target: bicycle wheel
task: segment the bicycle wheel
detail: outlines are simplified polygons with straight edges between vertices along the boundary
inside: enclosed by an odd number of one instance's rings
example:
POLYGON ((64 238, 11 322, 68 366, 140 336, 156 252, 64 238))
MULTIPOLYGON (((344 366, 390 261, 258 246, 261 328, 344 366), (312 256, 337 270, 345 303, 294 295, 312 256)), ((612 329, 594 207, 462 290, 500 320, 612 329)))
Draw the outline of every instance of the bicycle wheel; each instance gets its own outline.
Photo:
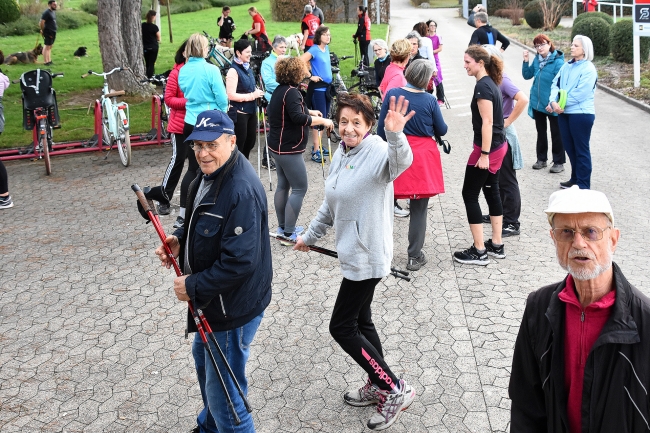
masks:
POLYGON ((46 174, 50 175, 52 171, 51 170, 50 152, 51 140, 51 136, 48 132, 49 124, 48 126, 47 120, 43 119, 39 121, 39 132, 40 136, 39 138, 43 153, 43 157, 45 164, 46 174))
POLYGON ((121 118, 118 118, 117 125, 117 131, 116 142, 121 161, 124 166, 127 167, 131 164, 131 145, 129 131, 124 129, 124 126, 121 118))

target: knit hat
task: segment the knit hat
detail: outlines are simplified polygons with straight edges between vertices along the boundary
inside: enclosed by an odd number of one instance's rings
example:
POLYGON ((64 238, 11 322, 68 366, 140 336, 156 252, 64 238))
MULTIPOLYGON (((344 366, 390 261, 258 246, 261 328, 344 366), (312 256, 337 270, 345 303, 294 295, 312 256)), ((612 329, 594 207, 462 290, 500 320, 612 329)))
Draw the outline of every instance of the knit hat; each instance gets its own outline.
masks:
POLYGON ((574 42, 577 38, 581 41, 585 57, 585 60, 592 61, 594 58, 594 53, 593 44, 590 38, 586 36, 582 35, 577 35, 573 38, 574 42))
POLYGON ((586 189, 580 189, 576 184, 570 188, 555 192, 550 196, 548 209, 545 210, 550 224, 552 225, 555 214, 572 214, 593 212, 596 213, 604 213, 614 226, 614 219, 612 207, 604 193, 598 191, 586 189))

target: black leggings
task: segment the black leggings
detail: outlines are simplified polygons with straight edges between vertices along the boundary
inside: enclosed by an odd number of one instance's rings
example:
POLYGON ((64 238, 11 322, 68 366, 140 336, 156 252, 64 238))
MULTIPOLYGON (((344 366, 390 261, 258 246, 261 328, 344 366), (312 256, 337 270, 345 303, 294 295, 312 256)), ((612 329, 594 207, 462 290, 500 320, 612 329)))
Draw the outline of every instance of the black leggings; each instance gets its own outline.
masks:
MULTIPOLYGON (((181 208, 186 208, 186 201, 190 183, 196 178, 199 167, 195 152, 190 147, 191 142, 187 142, 185 143, 188 160, 188 169, 181 183, 181 194, 179 204, 181 208)), ((188 137, 192 132, 194 127, 192 124, 184 123, 183 136, 188 137)))
POLYGON ((482 214, 478 199, 481 189, 482 189, 488 204, 490 216, 501 216, 503 212, 499 189, 499 171, 494 174, 485 169, 467 165, 465 175, 462 194, 466 209, 469 224, 482 224, 482 214))
POLYGON ((185 142, 186 136, 183 134, 179 134, 173 133, 171 137, 172 151, 172 155, 169 163, 164 175, 162 186, 167 196, 171 199, 180 178, 184 166, 185 160, 188 156, 194 158, 194 152, 185 142))
POLYGON ((5 167, 1 160, 0 163, 0 194, 4 194, 8 192, 8 175, 5 167))
POLYGON ((443 101, 445 100, 444 87, 442 82, 440 82, 436 87, 436 97, 438 101, 443 101))
POLYGON ((236 143, 239 150, 247 159, 249 159, 249 155, 255 144, 256 135, 258 124, 257 113, 248 114, 237 112, 237 121, 235 125, 236 143))
POLYGON ((383 390, 391 390, 397 385, 398 380, 384 361, 381 343, 371 316, 371 305, 376 285, 381 279, 377 278, 358 281, 354 281, 344 278, 341 285, 334 307, 329 327, 330 333, 343 350, 351 356, 368 374, 371 382, 383 390))
POLYGON ((144 48, 144 55, 146 74, 147 78, 151 78, 154 74, 154 69, 155 63, 157 59, 158 53, 158 47, 154 48, 144 48))

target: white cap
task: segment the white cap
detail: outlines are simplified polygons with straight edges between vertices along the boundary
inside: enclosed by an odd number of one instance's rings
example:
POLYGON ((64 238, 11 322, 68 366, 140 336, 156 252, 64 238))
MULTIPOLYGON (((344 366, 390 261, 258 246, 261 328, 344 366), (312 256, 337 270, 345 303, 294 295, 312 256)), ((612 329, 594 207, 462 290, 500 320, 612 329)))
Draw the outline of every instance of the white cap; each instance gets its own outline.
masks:
POLYGON ((604 193, 598 191, 586 189, 580 189, 576 184, 570 188, 555 192, 550 196, 548 209, 544 210, 547 214, 549 223, 552 224, 554 215, 559 213, 564 214, 572 214, 592 212, 597 213, 604 213, 614 226, 614 220, 612 208, 607 198, 604 193))

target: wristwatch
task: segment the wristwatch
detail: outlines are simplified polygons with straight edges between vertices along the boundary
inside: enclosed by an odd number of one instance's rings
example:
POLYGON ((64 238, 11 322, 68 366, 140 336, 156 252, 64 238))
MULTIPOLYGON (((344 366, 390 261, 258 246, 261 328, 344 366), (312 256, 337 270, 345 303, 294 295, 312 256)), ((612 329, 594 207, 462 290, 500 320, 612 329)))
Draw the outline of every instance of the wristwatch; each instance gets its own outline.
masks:
POLYGON ((488 151, 481 150, 481 154, 484 155, 488 155, 491 153, 488 151))

